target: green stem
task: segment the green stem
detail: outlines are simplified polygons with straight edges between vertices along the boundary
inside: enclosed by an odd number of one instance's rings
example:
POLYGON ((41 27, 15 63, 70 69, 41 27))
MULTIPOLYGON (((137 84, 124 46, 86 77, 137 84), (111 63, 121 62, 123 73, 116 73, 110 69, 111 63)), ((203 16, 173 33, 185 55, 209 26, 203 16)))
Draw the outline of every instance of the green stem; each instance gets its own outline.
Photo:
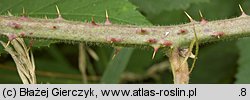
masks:
MULTIPOLYGON (((136 47, 152 47, 156 50, 160 47, 169 47, 173 48, 171 53, 169 55, 172 68, 174 76, 174 82, 179 84, 188 83, 189 77, 188 66, 186 61, 184 57, 179 56, 178 47, 188 46, 193 40, 199 39, 199 43, 204 43, 226 39, 236 39, 242 37, 250 36, 250 17, 245 15, 240 17, 222 20, 212 21, 206 23, 194 22, 190 23, 171 26, 144 26, 126 25, 122 25, 116 24, 108 25, 97 23, 86 23, 74 21, 69 21, 60 19, 51 19, 29 18, 24 19, 19 17, 5 16, 0 16, 0 36, 7 36, 11 40, 16 37, 39 39, 69 43, 73 42, 80 43, 84 42, 88 44, 102 44, 100 45, 106 44, 112 46, 121 46, 125 47, 129 46, 136 47), (194 34, 193 27, 195 27, 195 31, 197 34, 197 38, 194 34)), ((198 45, 196 41, 196 47, 198 45)))
MULTIPOLYGON (((62 42, 82 42, 98 44, 103 44, 125 46, 153 46, 157 45, 162 47, 169 46, 164 43, 171 42, 172 46, 177 47, 184 46, 188 46, 190 42, 194 39, 193 30, 193 23, 183 24, 171 26, 146 26, 124 25, 116 25, 118 24, 106 25, 101 24, 95 25, 90 24, 92 23, 87 23, 72 21, 49 19, 29 18, 26 20, 22 20, 18 17, 4 16, 0 16, 0 35, 8 36, 11 34, 15 34, 19 36, 21 33, 25 33, 25 38, 43 39, 62 42), (16 24, 21 27, 15 27, 16 24)), ((248 16, 241 17, 223 20, 213 21, 206 23, 194 22, 194 26, 196 29, 196 33, 198 33, 199 43, 203 43, 225 39, 233 39, 250 35, 250 17, 248 16)))

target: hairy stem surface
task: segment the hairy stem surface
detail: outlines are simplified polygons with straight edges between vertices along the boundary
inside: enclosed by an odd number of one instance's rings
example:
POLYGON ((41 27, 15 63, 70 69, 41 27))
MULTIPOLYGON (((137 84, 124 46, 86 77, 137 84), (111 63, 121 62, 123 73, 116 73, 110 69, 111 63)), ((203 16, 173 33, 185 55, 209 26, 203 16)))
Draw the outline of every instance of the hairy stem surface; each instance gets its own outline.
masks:
MULTIPOLYGON (((24 20, 20 19, 20 17, 0 16, 0 35, 9 36, 10 34, 14 34, 17 36, 21 36, 29 38, 42 39, 63 42, 83 42, 87 43, 116 45, 123 46, 153 46, 157 45, 162 47, 177 46, 186 46, 194 39, 193 28, 193 23, 184 24, 171 26, 146 26, 124 25, 120 25, 114 24, 110 25, 87 23, 72 21, 53 19, 48 19, 28 18, 24 20)), ((223 39, 232 39, 240 37, 249 36, 250 30, 250 16, 244 16, 236 18, 228 19, 224 20, 212 21, 206 23, 194 22, 194 26, 196 29, 196 33, 198 33, 199 42, 202 43, 220 40, 223 39)))
POLYGON ((47 40, 61 42, 72 43, 71 42, 92 44, 101 45, 106 44, 112 46, 121 46, 144 47, 153 47, 156 52, 160 47, 174 48, 170 50, 169 58, 174 76, 174 82, 178 84, 187 84, 189 79, 189 74, 188 65, 184 57, 180 57, 178 48, 183 46, 188 47, 192 40, 199 39, 199 43, 204 43, 226 39, 236 39, 240 37, 245 37, 250 35, 250 17, 245 15, 236 18, 221 20, 205 22, 194 22, 190 23, 171 26, 145 26, 127 25, 111 24, 107 25, 93 22, 87 23, 80 22, 74 21, 69 21, 62 19, 51 19, 29 18, 9 16, 0 16, 0 36, 6 36, 11 41, 18 37, 47 40), (193 27, 195 27, 195 31, 197 34, 196 38, 194 34, 193 27))

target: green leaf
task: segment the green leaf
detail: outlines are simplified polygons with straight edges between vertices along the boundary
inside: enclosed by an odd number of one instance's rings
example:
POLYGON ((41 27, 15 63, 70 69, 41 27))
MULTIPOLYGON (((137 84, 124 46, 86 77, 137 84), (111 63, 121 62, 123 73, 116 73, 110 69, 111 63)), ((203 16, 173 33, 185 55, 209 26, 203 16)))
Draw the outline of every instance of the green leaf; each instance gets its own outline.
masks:
POLYGON ((114 59, 110 61, 103 76, 101 80, 101 83, 111 84, 118 83, 120 79, 122 73, 125 69, 133 52, 133 49, 129 48, 123 48, 116 56, 114 59))
POLYGON ((139 75, 145 76, 147 72, 147 68, 148 69, 154 64, 160 60, 162 59, 166 60, 166 57, 163 56, 165 56, 164 52, 163 52, 159 50, 156 54, 155 58, 153 60, 152 58, 153 52, 153 48, 150 48, 150 50, 140 49, 135 49, 133 55, 132 55, 127 68, 126 70, 127 72, 131 72, 137 74, 141 74, 139 75))
POLYGON ((0 9, 1 14, 6 14, 8 10, 9 11, 15 15, 19 15, 22 14, 22 9, 24 8, 29 16, 43 17, 46 15, 52 17, 56 17, 57 15, 56 9, 55 7, 57 4, 63 17, 70 20, 83 20, 83 21, 87 19, 90 21, 91 17, 95 17, 98 21, 103 22, 105 21, 105 10, 107 10, 109 14, 111 21, 119 22, 120 23, 141 24, 148 24, 148 23, 142 15, 136 11, 135 12, 135 7, 125 0, 94 0, 66 0, 64 1, 58 0, 9 0, 1 0, 0 9))
MULTIPOLYGON (((105 21, 105 10, 108 10, 109 17, 112 23, 127 24, 135 24, 146 25, 150 24, 137 10, 136 12, 136 7, 126 0, 0 0, 0 13, 6 15, 9 10, 13 15, 18 16, 22 15, 22 9, 24 8, 28 16, 33 17, 37 17, 44 18, 45 15, 52 19, 57 17, 57 14, 55 6, 57 5, 59 8, 63 18, 67 20, 83 21, 88 20, 86 21, 91 21, 91 17, 94 17, 95 21, 102 23, 105 21)), ((52 50, 48 50, 47 52, 41 51, 43 52, 39 54, 44 54, 44 56, 35 57, 36 61, 37 69, 43 71, 58 72, 63 73, 76 74, 80 74, 75 69, 69 68, 69 64, 64 64, 69 62, 60 63, 65 59, 60 52, 53 54, 55 48, 52 50), (50 54, 45 54, 48 52, 50 54), (52 59, 50 58, 52 55, 52 59), (61 57, 61 59, 58 58, 61 57)), ((49 46, 54 41, 38 41, 34 40, 34 46, 37 47, 49 46)), ((127 64, 126 60, 129 60, 131 55, 132 49, 126 49, 128 53, 127 55, 124 51, 123 55, 126 55, 127 57, 123 59, 125 65, 120 65, 115 67, 126 69, 125 68, 127 64)), ((108 61, 100 61, 97 67, 101 66, 104 68, 100 68, 101 75, 108 61)), ((100 53, 102 54, 100 58, 104 58, 108 54, 103 54, 103 48, 100 48, 100 53)), ((38 79, 42 79, 42 82, 47 82, 46 78, 42 78, 38 77, 38 79)), ((71 52, 76 51, 71 48, 71 52)), ((112 61, 108 63, 113 62, 115 64, 116 62, 112 61)), ((109 72, 108 69, 104 71, 109 72)), ((50 81, 54 82, 52 78, 50 81)), ((49 47, 45 49, 50 49, 49 47)), ((121 74, 121 72, 116 75, 121 74)), ((106 49, 109 50, 111 49, 106 49)), ((123 69, 118 69, 121 70, 123 69)))
POLYGON ((191 15, 198 20, 200 20, 201 19, 198 11, 200 10, 203 14, 203 17, 208 20, 216 20, 221 19, 232 18, 236 16, 240 16, 240 10, 238 4, 240 4, 241 1, 239 0, 210 0, 210 2, 206 2, 198 4, 195 4, 188 9, 188 12, 192 14, 191 15), (222 4, 224 5, 221 5, 222 4), (219 8, 221 9, 218 9, 219 8))
MULTIPOLYGON (((0 55, 5 52, 3 45, 0 45, 0 55)), ((0 36, 0 40, 5 41, 7 41, 7 38, 1 37, 0 36)))
MULTIPOLYGON (((157 2, 150 0, 129 0, 134 4, 139 7, 138 8, 147 18, 151 22, 156 25, 160 25, 179 24, 184 22, 188 22, 188 18, 184 13, 186 10, 194 19, 198 21, 200 20, 200 16, 198 11, 201 10, 204 17, 208 20, 223 19, 236 16, 236 13, 239 17, 240 13, 238 6, 242 1, 228 0, 184 0, 186 1, 180 0, 171 0, 173 1, 165 0, 160 0, 157 2), (175 2, 177 5, 172 6, 175 2), (158 6, 163 5, 165 6, 158 6)), ((237 49, 233 41, 228 43, 222 43, 210 44, 199 52, 198 62, 192 74, 191 79, 191 83, 232 83, 234 74, 235 74, 237 55, 237 49), (223 61, 218 60, 220 59, 224 59, 225 56, 226 60, 231 62, 227 64, 223 61), (223 52, 224 48, 230 49, 232 51, 223 52), (220 53, 218 58, 212 54, 216 53, 220 53), (228 58, 228 55, 230 55, 233 57, 228 58), (209 50, 203 50, 207 48, 209 50), (215 72, 215 74, 209 74, 215 72), (221 75, 220 72, 224 72, 221 75), (231 46, 229 45, 234 44, 231 46)), ((151 65, 143 65, 146 67, 142 67, 137 64, 137 67, 128 67, 128 69, 133 69, 131 70, 138 73, 143 72, 151 65), (138 71, 139 68, 144 68, 144 70, 142 69, 138 71)), ((137 57, 144 60, 132 60, 135 62, 145 61, 145 63, 150 63, 146 59, 148 54, 151 54, 146 51, 143 55, 140 51, 140 57, 137 57)), ((249 1, 245 1, 243 8, 249 6, 249 1)), ((134 57, 131 59, 138 58, 134 57)), ((244 9, 249 11, 249 9, 244 9)))
POLYGON ((105 69, 107 66, 109 62, 113 52, 113 48, 109 47, 105 47, 107 46, 103 47, 95 47, 95 50, 100 59, 100 60, 95 62, 94 65, 95 63, 97 73, 101 74, 104 73, 105 69))
POLYGON ((190 83, 199 84, 207 84, 211 83, 213 84, 226 83, 224 84, 233 83, 234 79, 234 74, 235 76, 237 66, 238 52, 239 52, 236 45, 236 41, 232 41, 230 42, 221 42, 210 45, 206 45, 199 50, 199 53, 196 65, 190 77, 190 83))
POLYGON ((236 75, 236 82, 234 83, 248 83, 249 85, 250 81, 250 77, 249 79, 250 75, 250 65, 249 58, 250 60, 250 55, 249 50, 250 52, 250 48, 249 41, 250 43, 250 38, 242 38, 244 39, 240 39, 237 44, 238 47, 240 51, 239 50, 240 54, 240 57, 238 61, 239 66, 238 69, 238 73, 236 75))
POLYGON ((3 45, 0 45, 0 57, 1 55, 4 51, 4 49, 3 45))
POLYGON ((138 6, 139 6, 139 10, 141 10, 147 14, 148 15, 150 14, 155 15, 160 13, 164 11, 172 11, 182 9, 186 9, 190 7, 190 5, 196 3, 208 2, 211 0, 158 0, 157 2, 153 0, 129 0, 133 3, 138 6))
POLYGON ((159 2, 155 2, 154 0, 129 0, 139 7, 138 9, 154 24, 156 25, 160 25, 179 24, 185 22, 190 22, 184 13, 184 11, 186 11, 196 20, 200 20, 200 16, 198 11, 201 10, 205 18, 210 20, 213 19, 224 19, 230 17, 235 17, 236 12, 240 12, 238 6, 238 4, 242 1, 236 0, 238 1, 232 0, 159 0, 159 2), (163 6, 158 6, 161 5, 163 6))
MULTIPOLYGON (((48 16, 50 18, 56 18, 57 14, 56 9, 56 4, 58 6, 63 17, 64 18, 68 20, 74 20, 83 21, 87 20, 90 21, 92 17, 98 22, 102 22, 102 24, 105 20, 105 10, 107 10, 108 11, 110 20, 115 23, 132 24, 149 24, 149 22, 145 20, 145 19, 139 12, 135 11, 135 7, 127 1, 125 0, 93 0, 68 0, 64 1, 54 0, 7 0, 1 0, 0 7, 0 13, 3 14, 7 14, 7 11, 9 11, 14 15, 22 15, 23 9, 25 9, 26 14, 30 16, 31 17, 40 17, 45 18, 43 17, 48 16)), ((50 44, 51 43, 55 43, 54 41, 50 42, 49 41, 40 43, 39 44, 37 40, 35 46, 46 46, 50 44)))
MULTIPOLYGON (((238 69, 238 72, 235 77, 236 77, 236 79, 235 83, 239 83, 242 84, 246 83, 250 83, 250 78, 249 80, 250 75, 249 70, 250 72, 250 64, 249 62, 250 56, 249 52, 250 48, 249 41, 250 43, 250 38, 242 38, 244 39, 239 39, 237 43, 237 45, 239 49, 240 59, 239 57, 238 63, 239 65, 237 71, 238 69)), ((244 1, 242 5, 243 8, 246 14, 247 12, 247 15, 250 11, 250 9, 247 9, 245 8, 250 6, 250 1, 244 1)))

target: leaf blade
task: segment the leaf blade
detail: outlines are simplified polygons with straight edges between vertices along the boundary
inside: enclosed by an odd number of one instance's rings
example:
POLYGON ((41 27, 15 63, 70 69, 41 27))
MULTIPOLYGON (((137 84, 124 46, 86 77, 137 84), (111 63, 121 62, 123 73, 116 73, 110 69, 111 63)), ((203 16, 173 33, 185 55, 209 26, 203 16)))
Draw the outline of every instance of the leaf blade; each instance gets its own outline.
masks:
POLYGON ((237 45, 239 49, 240 59, 239 57, 238 64, 239 64, 238 71, 235 77, 236 77, 236 79, 235 83, 239 83, 241 84, 246 83, 250 83, 250 78, 249 80, 250 75, 249 70, 250 72, 250 61, 249 63, 250 56, 249 52, 250 48, 249 41, 250 43, 250 38, 242 38, 244 39, 240 39, 237 43, 237 45))
POLYGON ((101 83, 110 84, 118 83, 121 75, 122 73, 125 69, 133 52, 133 49, 131 48, 123 48, 117 55, 114 59, 110 61, 106 69, 106 70, 103 75, 101 81, 101 83))

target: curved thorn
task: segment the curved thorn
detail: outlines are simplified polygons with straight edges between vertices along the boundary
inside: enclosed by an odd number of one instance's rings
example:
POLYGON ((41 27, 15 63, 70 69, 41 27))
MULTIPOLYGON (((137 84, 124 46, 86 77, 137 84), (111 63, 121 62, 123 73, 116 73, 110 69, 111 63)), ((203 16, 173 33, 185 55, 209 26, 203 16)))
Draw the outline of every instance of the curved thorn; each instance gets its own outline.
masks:
POLYGON ((242 13, 244 13, 244 12, 240 4, 238 5, 242 13))
POLYGON ((58 18, 62 18, 60 11, 57 5, 56 4, 57 15, 58 13, 58 18))
POLYGON ((106 9, 106 18, 105 25, 111 25, 112 24, 110 20, 109 19, 108 13, 106 9))
POLYGON ((200 17, 203 19, 203 16, 201 10, 199 10, 200 17))
POLYGON ((189 19, 191 23, 192 22, 194 21, 190 15, 185 11, 184 12, 189 19))
POLYGON ((105 11, 106 13, 106 19, 108 19, 109 18, 107 10, 105 11))
POLYGON ((93 25, 97 25, 94 20, 94 17, 92 15, 91 24, 93 25))
POLYGON ((159 46, 155 46, 152 48, 154 48, 154 52, 153 53, 152 58, 153 60, 159 48, 159 46))
POLYGON ((152 56, 152 58, 153 60, 157 51, 155 49, 152 56))
POLYGON ((22 12, 23 16, 25 16, 25 12, 26 13, 24 8, 23 6, 22 12))
POLYGON ((45 18, 47 21, 48 18, 45 14, 45 18))
POLYGON ((201 18, 200 24, 201 23, 203 25, 207 23, 207 21, 203 16, 201 10, 199 10, 199 14, 201 18))
POLYGON ((242 7, 239 3, 239 7, 242 14, 241 16, 246 16, 246 15, 243 9, 242 8, 242 7))
POLYGON ((218 34, 217 38, 220 39, 220 36, 218 34))
POLYGON ((13 16, 10 11, 7 11, 8 15, 9 16, 13 16))

